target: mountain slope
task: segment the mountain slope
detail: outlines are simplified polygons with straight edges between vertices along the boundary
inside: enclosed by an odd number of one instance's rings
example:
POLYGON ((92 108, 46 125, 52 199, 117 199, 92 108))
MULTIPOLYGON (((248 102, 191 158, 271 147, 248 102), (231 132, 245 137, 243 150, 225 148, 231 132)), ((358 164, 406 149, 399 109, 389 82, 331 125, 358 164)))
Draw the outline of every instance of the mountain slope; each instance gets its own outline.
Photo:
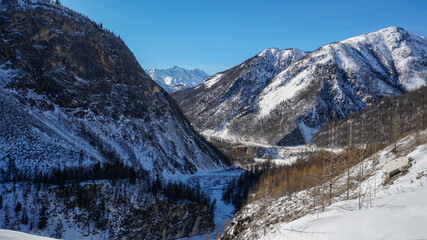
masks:
POLYGON ((221 168, 228 161, 200 137, 194 131, 170 96, 146 74, 122 40, 85 17, 58 5, 34 1, 2 1, 0 8, 1 13, 0 56, 0 102, 2 106, 0 121, 2 133, 0 137, 0 165, 5 172, 12 166, 31 175, 69 167, 89 167, 93 165, 119 162, 138 170, 148 170, 155 174, 166 176, 204 172, 221 168))
POLYGON ((1 0, 0 5, 0 206, 1 228, 64 239, 174 239, 212 232, 214 227, 213 203, 200 189, 181 182, 193 174, 201 174, 222 169, 229 162, 226 158, 196 133, 172 98, 146 74, 122 40, 86 17, 51 1, 43 0, 1 0))
POLYGON ((363 110, 354 114, 343 120, 334 123, 334 129, 331 124, 326 125, 317 132, 313 138, 312 143, 318 146, 327 147, 332 143, 336 146, 348 146, 350 139, 352 144, 363 144, 364 142, 373 143, 390 144, 401 136, 404 136, 412 132, 419 132, 419 130, 427 128, 427 85, 417 90, 411 91, 398 96, 386 97, 375 103, 363 110), (350 129, 351 131, 351 140, 350 137, 350 129), (333 136, 334 142, 331 141, 333 136))
POLYGON ((341 119, 361 110, 385 96, 397 95, 427 84, 427 41, 424 37, 409 33, 399 27, 391 27, 376 32, 326 45, 312 52, 306 53, 296 50, 286 58, 275 57, 273 61, 261 57, 267 50, 253 58, 231 69, 207 79, 199 86, 172 94, 194 127, 205 136, 228 140, 251 141, 262 143, 285 145, 293 145, 311 141, 312 137, 319 128, 333 119, 341 119), (278 59, 282 60, 287 64, 271 64, 278 59), (246 71, 253 74, 239 74, 246 71))
MULTIPOLYGON (((427 232, 424 227, 427 222, 427 213, 425 204, 427 188, 425 184, 427 180, 427 130, 420 131, 422 142, 416 143, 416 136, 409 136, 398 141, 396 148, 391 145, 366 158, 349 169, 341 172, 333 181, 332 195, 328 194, 329 182, 276 198, 272 193, 248 204, 239 211, 224 232, 221 239, 345 239, 414 239, 423 238, 427 232), (408 169, 389 178, 388 179, 383 171, 385 165, 401 157, 407 157, 409 161, 408 169), (332 196, 331 200, 328 204, 328 196, 332 196)), ((254 193, 249 197, 255 197, 254 193)))
POLYGON ((173 68, 165 69, 156 69, 152 68, 145 71, 150 75, 150 77, 154 80, 168 92, 173 92, 186 89, 187 88, 196 86, 209 76, 208 74, 203 71, 199 69, 195 69, 191 70, 174 66, 173 68))
POLYGON ((258 101, 257 97, 269 82, 272 77, 276 75, 282 70, 287 68, 295 61, 303 57, 305 53, 295 49, 280 50, 272 48, 264 51, 238 66, 224 72, 215 75, 206 79, 199 85, 194 88, 178 92, 173 93, 173 97, 177 100, 186 115, 195 128, 200 131, 212 131, 220 133, 227 131, 225 127, 232 120, 238 118, 242 115, 249 114, 254 110, 253 105, 258 101))

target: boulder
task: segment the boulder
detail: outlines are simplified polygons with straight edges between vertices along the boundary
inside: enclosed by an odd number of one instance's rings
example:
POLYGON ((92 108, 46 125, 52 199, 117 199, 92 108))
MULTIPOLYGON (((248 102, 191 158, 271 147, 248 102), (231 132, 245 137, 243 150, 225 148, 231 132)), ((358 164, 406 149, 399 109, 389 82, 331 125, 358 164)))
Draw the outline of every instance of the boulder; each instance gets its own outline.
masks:
POLYGON ((382 169, 384 176, 388 179, 397 174, 401 172, 405 171, 410 167, 409 158, 407 157, 401 157, 399 158, 394 160, 384 165, 382 169))

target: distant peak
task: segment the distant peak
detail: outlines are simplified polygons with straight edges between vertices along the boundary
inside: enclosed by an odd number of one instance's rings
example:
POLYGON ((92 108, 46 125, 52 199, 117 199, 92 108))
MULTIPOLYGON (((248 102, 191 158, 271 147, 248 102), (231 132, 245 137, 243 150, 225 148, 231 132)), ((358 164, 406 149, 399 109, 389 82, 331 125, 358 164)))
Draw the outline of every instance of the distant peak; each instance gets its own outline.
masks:
POLYGON ((385 28, 377 31, 361 35, 355 37, 349 38, 340 42, 341 43, 351 44, 364 42, 368 41, 370 42, 374 42, 379 41, 378 38, 380 38, 388 44, 405 40, 407 37, 414 36, 414 34, 412 34, 403 29, 403 28, 395 26, 385 28))
POLYGON ((276 52, 281 51, 277 48, 268 48, 262 51, 262 52, 257 55, 260 56, 265 56, 267 54, 274 54, 276 52))
POLYGON ((383 33, 394 34, 405 35, 409 34, 406 30, 400 27, 394 26, 386 28, 385 28, 373 33, 373 34, 378 33, 383 33))
POLYGON ((192 87, 200 83, 201 81, 209 76, 208 74, 198 68, 190 70, 185 68, 179 67, 175 65, 171 68, 165 69, 155 69, 149 72, 150 77, 161 85, 166 91, 171 92, 184 89, 190 87, 192 87))
POLYGON ((392 26, 392 27, 385 28, 378 31, 396 32, 407 32, 407 31, 400 27, 396 26, 392 26))
POLYGON ((257 57, 275 56, 276 57, 290 56, 295 54, 298 55, 303 55, 307 54, 303 51, 298 49, 293 48, 285 49, 282 50, 277 48, 267 48, 257 55, 257 57))

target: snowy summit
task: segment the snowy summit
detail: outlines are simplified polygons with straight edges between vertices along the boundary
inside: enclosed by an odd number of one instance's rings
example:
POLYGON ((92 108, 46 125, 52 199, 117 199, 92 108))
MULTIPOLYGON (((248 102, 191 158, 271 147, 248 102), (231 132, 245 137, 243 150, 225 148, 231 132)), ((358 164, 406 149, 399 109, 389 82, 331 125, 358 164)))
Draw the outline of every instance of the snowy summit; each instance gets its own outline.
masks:
POLYGON ((153 68, 146 70, 146 71, 154 81, 155 81, 168 92, 173 92, 196 86, 209 76, 208 74, 201 70, 197 68, 192 70, 190 70, 176 66, 172 68, 166 69, 157 69, 153 68))

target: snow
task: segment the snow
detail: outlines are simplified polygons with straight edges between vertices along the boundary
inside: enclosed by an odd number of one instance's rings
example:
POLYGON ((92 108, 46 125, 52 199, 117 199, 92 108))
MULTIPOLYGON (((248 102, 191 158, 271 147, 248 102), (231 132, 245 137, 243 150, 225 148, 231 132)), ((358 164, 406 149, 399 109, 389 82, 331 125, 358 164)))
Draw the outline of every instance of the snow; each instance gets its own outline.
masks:
MULTIPOLYGON (((407 33, 395 27, 391 27, 372 33, 352 38, 336 43, 328 44, 309 54, 309 58, 305 59, 301 62, 297 62, 277 75, 263 91, 261 94, 259 103, 260 113, 260 118, 267 116, 282 102, 288 101, 298 94, 299 91, 308 87, 314 79, 317 67, 324 65, 330 65, 330 63, 335 61, 341 69, 345 70, 349 74, 360 74, 360 71, 371 71, 373 69, 385 77, 394 71, 394 66, 396 66, 399 76, 399 80, 404 87, 409 90, 414 90, 427 84, 425 78, 427 70, 422 64, 427 52, 427 41, 422 37, 410 33, 408 39, 404 39, 403 35, 407 33)), ((378 83, 383 88, 378 88, 380 92, 390 96, 389 86, 384 86, 384 84, 378 83)), ((376 82, 382 82, 378 79, 372 79, 376 82)), ((361 84, 368 84, 362 82, 363 79, 359 79, 361 84)))
MULTIPOLYGON (((391 147, 385 149, 378 156, 379 164, 373 174, 362 183, 362 191, 366 193, 374 189, 373 193, 369 193, 369 197, 362 202, 362 209, 358 211, 358 198, 346 201, 337 201, 327 208, 325 212, 312 213, 293 221, 286 223, 281 223, 269 227, 265 236, 259 238, 267 240, 281 239, 304 240, 314 239, 318 240, 353 239, 425 239, 427 235, 427 207, 425 203, 427 199, 427 143, 408 153, 407 157, 413 160, 408 173, 398 178, 390 185, 383 186, 383 175, 380 167, 396 157, 393 152, 391 147)), ((400 146, 410 143, 411 139, 407 138, 400 142, 400 146)))
POLYGON ((205 79, 209 76, 208 74, 203 71, 199 69, 194 69, 190 70, 175 66, 173 68, 165 69, 156 69, 152 68, 145 71, 150 75, 150 77, 154 80, 168 92, 172 92, 185 89, 191 87, 193 87, 199 84, 205 79))
POLYGON ((390 240, 411 239, 424 239, 427 235, 427 204, 426 206, 427 187, 421 189, 413 192, 398 193, 382 198, 377 202, 378 207, 356 211, 343 211, 338 209, 320 215, 318 219, 312 215, 307 216, 283 226, 262 239, 290 239, 294 240, 301 239, 307 240, 314 239, 318 240, 349 239, 386 239, 390 240))
POLYGON ((0 66, 0 86, 4 86, 11 82, 14 76, 18 74, 18 71, 10 68, 11 62, 9 61, 1 65, 0 66))
POLYGON ((281 103, 285 101, 294 97, 300 90, 305 89, 309 85, 310 81, 306 81, 306 77, 309 71, 310 70, 306 69, 294 76, 292 75, 290 70, 286 70, 277 76, 271 81, 272 83, 262 91, 266 94, 261 95, 259 102, 260 113, 260 117, 266 116, 273 110, 281 103))
MULTIPOLYGON (((425 78, 419 77, 413 77, 415 78, 408 79, 405 84, 406 88, 409 90, 415 90, 420 88, 421 87, 426 85, 425 80, 425 78)), ((427 71, 424 71, 425 74, 427 74, 427 71)))
POLYGON ((396 27, 392 27, 368 34, 328 44, 312 52, 293 50, 266 49, 254 57, 231 69, 206 79, 196 90, 189 90, 177 98, 189 119, 193 121, 195 128, 205 136, 230 141, 238 140, 274 144, 293 131, 297 123, 306 143, 310 141, 314 133, 322 126, 331 121, 331 113, 335 107, 337 119, 342 119, 364 109, 383 97, 398 95, 409 90, 414 90, 426 84, 427 69, 426 65, 427 43, 425 38, 396 27), (191 95, 194 102, 186 102, 186 94, 191 95), (272 127, 277 127, 278 131, 271 131, 272 127), (261 131, 250 131, 259 127, 261 131), (303 118, 304 124, 299 123, 303 118), (293 123, 292 127, 286 123, 293 123))
POLYGON ((399 79, 402 85, 408 90, 414 90, 426 85, 425 77, 427 73, 427 69, 422 65, 423 59, 427 53, 427 42, 424 37, 414 34, 410 34, 398 27, 389 27, 375 32, 348 39, 340 42, 345 45, 350 46, 357 50, 365 58, 369 60, 369 64, 375 68, 379 72, 384 74, 384 71, 381 65, 386 66, 388 71, 392 71, 394 67, 400 75, 399 79), (375 50, 379 52, 378 60, 371 56, 364 45, 376 45, 375 50), (415 64, 419 68, 414 71, 414 69, 408 69, 408 65, 415 64))
MULTIPOLYGON (((196 172, 206 172, 222 168, 221 158, 194 132, 182 115, 176 114, 175 107, 168 96, 162 93, 155 96, 146 96, 148 101, 145 105, 150 113, 141 118, 135 118, 122 116, 119 121, 110 115, 108 110, 101 114, 99 102, 105 100, 110 103, 109 109, 122 109, 124 103, 131 95, 126 95, 132 87, 118 82, 112 85, 111 94, 104 97, 97 94, 87 93, 86 85, 97 79, 84 79, 69 72, 62 66, 55 69, 67 75, 74 76, 67 85, 68 92, 83 91, 75 96, 76 101, 80 100, 84 102, 78 107, 64 108, 54 101, 58 98, 23 87, 16 88, 4 87, 13 83, 18 84, 24 78, 33 80, 30 75, 10 62, 1 62, 0 67, 0 170, 5 170, 7 166, 6 156, 10 156, 16 166, 31 176, 56 169, 72 168, 92 166, 97 163, 103 164, 113 155, 126 165, 159 173, 163 173, 164 177, 171 177, 175 174, 190 174, 196 172), (91 100, 84 100, 87 94, 91 100)), ((59 15, 65 14, 65 20, 72 15, 72 11, 58 6, 47 4, 38 5, 24 4, 28 1, 22 1, 23 7, 34 8, 42 6, 60 11, 59 15)), ((76 13, 77 18, 90 21, 76 13)), ((46 73, 46 79, 52 79, 50 73, 46 73)), ((194 69, 195 73, 199 74, 202 70, 194 69)), ((178 71, 183 69, 173 68, 178 71)), ((137 104, 142 104, 138 99, 137 104)))
POLYGON ((298 158, 299 157, 295 156, 293 157, 292 157, 284 159, 278 159, 280 158, 275 159, 271 159, 271 160, 263 158, 254 158, 255 162, 258 163, 264 163, 268 161, 271 161, 269 162, 278 166, 289 165, 295 163, 298 158))
POLYGON ((0 229, 0 240, 51 240, 54 238, 50 238, 33 235, 15 231, 9 230, 0 229))
POLYGON ((298 127, 300 131, 304 138, 305 142, 306 143, 310 143, 316 133, 319 129, 320 127, 318 126, 314 128, 311 128, 306 125, 303 121, 298 121, 300 122, 297 122, 298 127))
POLYGON ((219 73, 221 74, 217 74, 212 77, 206 79, 201 83, 207 88, 211 88, 214 84, 220 80, 223 74, 219 73))
MULTIPOLYGON (((227 204, 222 200, 224 187, 225 188, 229 181, 240 176, 243 172, 243 170, 235 167, 231 167, 222 171, 217 171, 205 174, 197 174, 193 176, 186 176, 181 179, 194 187, 197 183, 201 185, 200 186, 211 198, 216 200, 216 203, 214 211, 215 218, 214 220, 216 228, 210 235, 211 239, 214 239, 217 231, 221 235, 225 225, 226 221, 232 219, 234 215, 235 207, 231 203, 227 204)), ((199 235, 194 237, 186 238, 182 238, 182 240, 205 240, 207 235, 199 235)))
POLYGON ((409 167, 409 159, 405 157, 401 157, 388 163, 383 166, 382 170, 385 175, 388 176, 392 173, 396 171, 402 171, 406 170, 407 167, 409 167))
POLYGON ((166 85, 171 85, 172 81, 173 78, 170 76, 168 76, 164 78, 164 81, 166 85))
POLYGON ((77 81, 84 84, 90 84, 90 81, 85 80, 77 76, 74 76, 77 81))

